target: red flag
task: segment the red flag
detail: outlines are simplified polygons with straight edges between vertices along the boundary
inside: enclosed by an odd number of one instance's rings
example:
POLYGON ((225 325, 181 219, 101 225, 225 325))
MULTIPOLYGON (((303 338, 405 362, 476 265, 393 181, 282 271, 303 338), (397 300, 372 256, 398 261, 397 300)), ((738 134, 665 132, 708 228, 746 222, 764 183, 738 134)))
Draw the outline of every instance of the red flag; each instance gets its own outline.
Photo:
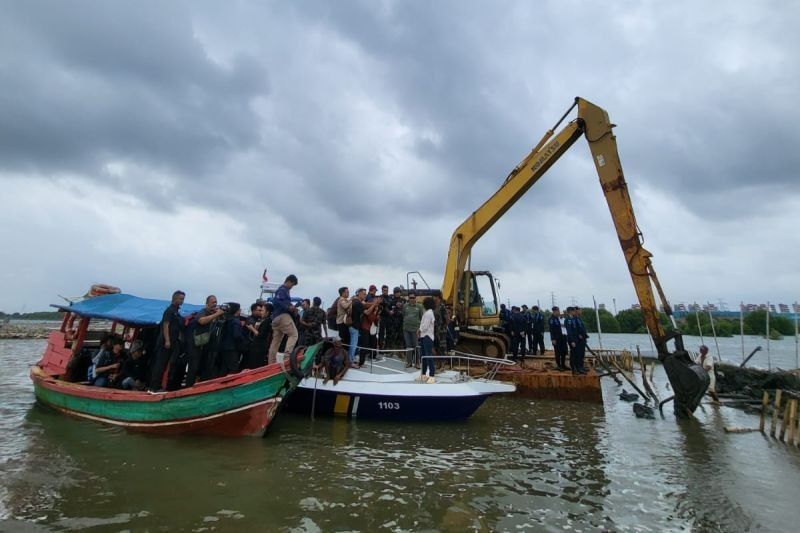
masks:
POLYGON ((264 271, 262 275, 262 279, 264 283, 268 282, 267 269, 264 269, 264 271))

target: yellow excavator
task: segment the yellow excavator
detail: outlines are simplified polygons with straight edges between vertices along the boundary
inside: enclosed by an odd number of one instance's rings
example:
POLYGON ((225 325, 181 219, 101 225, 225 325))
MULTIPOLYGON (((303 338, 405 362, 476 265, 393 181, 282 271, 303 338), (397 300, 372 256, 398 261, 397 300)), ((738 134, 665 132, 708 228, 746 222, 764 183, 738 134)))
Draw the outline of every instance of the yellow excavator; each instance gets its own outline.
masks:
POLYGON ((671 308, 660 285, 651 261, 652 255, 642 245, 643 239, 637 224, 621 165, 612 124, 605 110, 580 97, 576 97, 574 103, 543 137, 526 158, 513 169, 499 189, 458 227, 452 235, 441 293, 444 301, 451 306, 460 326, 458 351, 503 357, 508 349, 508 337, 495 329, 500 323, 496 282, 489 271, 471 271, 470 254, 474 245, 538 180, 582 135, 587 140, 606 200, 608 204, 645 321, 675 393, 675 411, 678 416, 689 416, 697 407, 708 386, 709 378, 705 370, 693 362, 684 348, 681 335, 677 330, 671 308), (660 320, 653 285, 658 293, 663 308, 676 330, 667 333, 660 320), (576 106, 578 116, 556 133, 557 129, 576 106), (675 350, 670 352, 666 343, 674 338, 675 350))

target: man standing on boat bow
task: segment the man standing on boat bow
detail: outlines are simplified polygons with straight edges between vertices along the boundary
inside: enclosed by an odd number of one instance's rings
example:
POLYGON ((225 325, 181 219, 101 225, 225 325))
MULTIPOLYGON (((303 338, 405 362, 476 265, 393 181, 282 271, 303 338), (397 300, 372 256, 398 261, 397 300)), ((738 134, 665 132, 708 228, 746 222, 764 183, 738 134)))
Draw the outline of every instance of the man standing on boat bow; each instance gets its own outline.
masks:
POLYGON ((290 274, 286 279, 283 285, 277 289, 272 301, 273 307, 273 317, 272 322, 273 338, 269 349, 268 364, 276 363, 277 359, 277 354, 284 337, 288 337, 286 342, 285 353, 289 353, 293 350, 298 338, 298 333, 296 328, 292 319, 292 314, 297 313, 295 306, 291 302, 290 290, 298 284, 298 279, 294 274, 290 274))

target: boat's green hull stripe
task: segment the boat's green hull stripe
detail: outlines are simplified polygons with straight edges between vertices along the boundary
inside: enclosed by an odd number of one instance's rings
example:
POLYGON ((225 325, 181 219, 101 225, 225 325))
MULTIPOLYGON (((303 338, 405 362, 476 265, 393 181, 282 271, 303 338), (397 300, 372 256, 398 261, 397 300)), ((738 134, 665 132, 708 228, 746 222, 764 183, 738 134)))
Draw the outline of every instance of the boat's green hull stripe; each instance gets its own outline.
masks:
POLYGON ((281 372, 273 376, 256 382, 243 384, 235 387, 183 397, 166 399, 159 401, 121 401, 89 398, 67 394, 36 385, 35 394, 39 400, 54 407, 66 409, 99 417, 132 422, 159 422, 204 417, 238 408, 273 397, 279 392, 287 377, 281 372))

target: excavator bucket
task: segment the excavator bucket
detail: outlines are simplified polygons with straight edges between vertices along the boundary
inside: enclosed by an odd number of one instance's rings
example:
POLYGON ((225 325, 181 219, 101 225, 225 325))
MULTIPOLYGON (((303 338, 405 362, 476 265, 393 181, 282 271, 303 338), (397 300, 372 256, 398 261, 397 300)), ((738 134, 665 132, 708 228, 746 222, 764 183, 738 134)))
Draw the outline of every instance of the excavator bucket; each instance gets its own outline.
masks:
POLYGON ((664 367, 674 392, 674 405, 675 415, 679 418, 690 418, 697 408, 708 388, 710 381, 708 374, 704 368, 693 361, 685 350, 677 350, 673 353, 661 354, 659 358, 664 367))

